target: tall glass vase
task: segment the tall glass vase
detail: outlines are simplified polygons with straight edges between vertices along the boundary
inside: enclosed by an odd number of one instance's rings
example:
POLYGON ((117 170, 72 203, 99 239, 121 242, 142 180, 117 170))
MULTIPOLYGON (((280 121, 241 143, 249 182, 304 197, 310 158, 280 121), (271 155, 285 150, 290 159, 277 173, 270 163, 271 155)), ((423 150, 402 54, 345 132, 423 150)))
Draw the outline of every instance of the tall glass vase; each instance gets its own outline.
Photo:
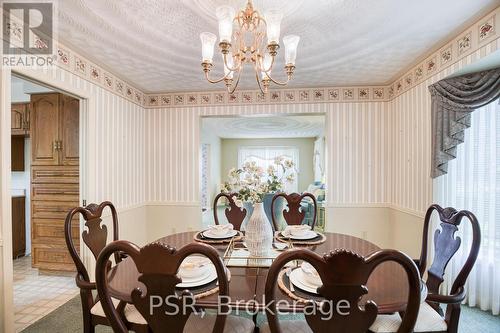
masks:
POLYGON ((273 237, 273 231, 270 223, 265 213, 263 203, 255 203, 253 211, 245 230, 245 241, 248 249, 251 255, 261 257, 266 255, 272 247, 273 237))

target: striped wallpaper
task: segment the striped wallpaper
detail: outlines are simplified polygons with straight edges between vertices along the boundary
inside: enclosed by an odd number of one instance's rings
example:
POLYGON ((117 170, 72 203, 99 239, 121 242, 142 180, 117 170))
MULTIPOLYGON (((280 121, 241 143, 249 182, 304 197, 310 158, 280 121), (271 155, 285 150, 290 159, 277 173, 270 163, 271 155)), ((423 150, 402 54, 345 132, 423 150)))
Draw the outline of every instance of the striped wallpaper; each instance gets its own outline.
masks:
POLYGON ((280 104, 268 105, 253 105, 165 108, 146 109, 146 135, 147 187, 146 200, 151 203, 165 203, 191 205, 199 205, 199 138, 200 116, 247 116, 269 114, 305 114, 318 113, 326 115, 327 164, 327 185, 329 190, 327 199, 330 205, 369 205, 386 204, 387 178, 386 169, 388 154, 387 145, 388 141, 387 130, 388 113, 386 102, 367 102, 363 103, 319 103, 287 105, 280 104))
POLYGON ((430 177, 431 141, 431 101, 428 86, 450 75, 499 49, 500 45, 500 40, 498 39, 485 45, 476 51, 434 75, 423 82, 388 102, 389 106, 389 143, 388 148, 390 152, 389 181, 391 185, 388 194, 388 199, 395 208, 422 215, 432 201, 432 181, 430 177))
POLYGON ((81 132, 86 134, 83 141, 81 155, 86 162, 82 170, 86 173, 83 177, 84 181, 82 185, 84 194, 82 199, 86 199, 87 203, 111 200, 117 208, 121 210, 143 205, 145 200, 145 186, 144 182, 145 168, 145 121, 144 108, 87 80, 57 67, 51 70, 39 71, 35 72, 24 70, 23 74, 80 96, 86 97, 83 103, 88 103, 87 112, 81 116, 82 125, 87 127, 81 132))

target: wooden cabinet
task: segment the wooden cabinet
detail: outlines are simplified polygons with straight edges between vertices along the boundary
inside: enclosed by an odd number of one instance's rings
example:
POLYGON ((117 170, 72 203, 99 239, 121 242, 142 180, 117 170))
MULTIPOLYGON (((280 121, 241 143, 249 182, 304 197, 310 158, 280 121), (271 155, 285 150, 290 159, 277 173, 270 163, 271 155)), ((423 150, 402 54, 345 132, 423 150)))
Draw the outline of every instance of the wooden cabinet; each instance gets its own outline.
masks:
POLYGON ((25 171, 25 161, 24 136, 20 136, 16 135, 11 137, 11 171, 25 171))
MULTIPOLYGON (((32 157, 31 182, 32 264, 42 270, 74 271, 75 267, 65 244, 64 225, 67 213, 79 204, 79 100, 57 93, 31 95, 31 135, 32 157)), ((72 220, 73 226, 73 240, 78 248, 79 240, 79 218, 72 220)))
POLYGON ((32 128, 31 132, 32 138, 32 165, 79 165, 79 100, 69 96, 54 93, 52 94, 32 95, 31 110, 32 128))
POLYGON ((31 116, 32 161, 32 165, 59 165, 59 152, 58 148, 59 132, 59 94, 46 94, 42 95, 32 95, 31 108, 32 109, 31 116))
POLYGON ((30 125, 30 103, 12 103, 11 106, 11 135, 18 135, 25 136, 29 135, 30 125))
POLYGON ((59 140, 59 148, 60 152, 59 161, 59 165, 79 165, 79 100, 65 95, 61 95, 60 102, 60 109, 59 140))
POLYGON ((26 251, 26 233, 25 222, 26 224, 25 215, 25 196, 17 196, 12 198, 12 234, 13 258, 15 259, 21 256, 24 256, 26 251))

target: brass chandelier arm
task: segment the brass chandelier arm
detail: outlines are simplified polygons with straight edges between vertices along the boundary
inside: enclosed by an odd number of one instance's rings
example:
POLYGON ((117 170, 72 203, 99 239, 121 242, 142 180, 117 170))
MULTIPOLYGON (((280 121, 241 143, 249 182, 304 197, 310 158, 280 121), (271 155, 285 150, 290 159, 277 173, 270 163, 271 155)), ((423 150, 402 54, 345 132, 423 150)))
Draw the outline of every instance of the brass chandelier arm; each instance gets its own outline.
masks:
POLYGON ((229 93, 230 94, 234 93, 234 92, 236 89, 239 83, 241 75, 241 73, 243 70, 243 66, 241 66, 239 71, 238 72, 238 76, 236 81, 232 89, 228 86, 227 89, 229 93))
MULTIPOLYGON (((239 70, 242 66, 242 62, 241 57, 238 57, 238 65, 234 65, 234 67, 233 68, 228 66, 227 59, 227 54, 223 54, 223 59, 224 65, 228 70, 232 72, 239 71, 239 70)), ((234 57, 233 58, 234 60, 234 57)))
POLYGON ((256 80, 258 84, 258 86, 261 92, 264 94, 266 93, 265 89, 263 89, 260 81, 259 76, 257 72, 255 72, 256 80))
POLYGON ((223 76, 222 78, 213 80, 209 78, 209 73, 207 70, 205 73, 205 78, 206 78, 208 82, 213 83, 213 84, 218 83, 224 80, 225 79, 226 79, 229 74, 228 72, 228 74, 223 76))
POLYGON ((287 75, 287 77, 286 81, 278 81, 272 78, 272 76, 267 72, 263 72, 266 74, 270 81, 277 85, 283 86, 288 84, 287 83, 291 80, 291 75, 287 75))

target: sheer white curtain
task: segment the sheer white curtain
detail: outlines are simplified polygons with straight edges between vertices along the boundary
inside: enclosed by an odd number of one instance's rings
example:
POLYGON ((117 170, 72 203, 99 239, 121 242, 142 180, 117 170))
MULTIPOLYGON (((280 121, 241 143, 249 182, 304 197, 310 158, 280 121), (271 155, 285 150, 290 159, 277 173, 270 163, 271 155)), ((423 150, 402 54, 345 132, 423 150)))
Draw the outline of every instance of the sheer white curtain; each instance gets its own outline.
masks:
MULTIPOLYGON (((258 146, 253 146, 251 147, 240 147, 238 153, 238 165, 242 166, 244 162, 255 161, 257 165, 265 170, 271 165, 274 165, 275 158, 279 157, 283 157, 294 162, 297 175, 295 178, 293 183, 285 185, 285 192, 298 192, 298 178, 299 152, 298 148, 294 147, 258 146)), ((282 176, 282 170, 278 169, 278 176, 282 176)))
MULTIPOLYGON (((499 101, 496 101, 472 113, 471 128, 465 130, 465 142, 458 146, 457 158, 449 162, 448 174, 437 178, 434 184, 434 200, 444 207, 451 206, 458 210, 463 209, 469 210, 475 214, 480 224, 481 230, 481 246, 478 259, 466 285, 467 297, 466 302, 471 306, 477 306, 484 310, 491 310, 493 314, 499 314, 500 308, 500 108, 499 101)), ((463 228, 467 224, 464 218, 460 234, 462 241, 461 248, 449 265, 446 279, 444 283, 445 288, 449 291, 452 283, 461 268, 470 247, 471 237, 471 227, 463 228)))

